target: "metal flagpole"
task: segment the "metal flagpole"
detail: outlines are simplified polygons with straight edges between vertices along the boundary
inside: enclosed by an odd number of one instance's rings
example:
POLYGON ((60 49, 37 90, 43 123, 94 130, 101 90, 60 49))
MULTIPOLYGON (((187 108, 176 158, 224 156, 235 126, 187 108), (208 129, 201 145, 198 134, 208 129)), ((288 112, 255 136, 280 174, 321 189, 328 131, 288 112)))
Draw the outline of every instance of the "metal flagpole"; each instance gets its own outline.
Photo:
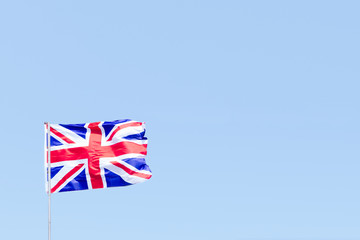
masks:
POLYGON ((47 151, 48 163, 48 176, 47 174, 48 182, 48 240, 51 240, 51 176, 50 157, 50 152, 51 148, 50 143, 50 123, 48 122, 46 122, 47 126, 47 147, 48 153, 47 151))

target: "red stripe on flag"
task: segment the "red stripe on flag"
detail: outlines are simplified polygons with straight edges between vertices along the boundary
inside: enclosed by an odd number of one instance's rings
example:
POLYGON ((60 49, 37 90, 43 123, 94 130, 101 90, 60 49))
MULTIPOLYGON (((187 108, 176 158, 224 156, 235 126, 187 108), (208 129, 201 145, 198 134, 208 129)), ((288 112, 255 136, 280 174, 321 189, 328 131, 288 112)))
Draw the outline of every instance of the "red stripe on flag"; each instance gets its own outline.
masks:
POLYGON ((94 122, 96 123, 91 123, 87 126, 91 129, 91 133, 89 138, 89 142, 88 153, 89 151, 88 166, 91 183, 93 189, 103 188, 103 181, 101 176, 101 172, 99 159, 101 155, 99 153, 101 152, 102 148, 101 144, 102 132, 99 126, 99 122, 94 122))
POLYGON ((124 154, 135 153, 145 155, 147 154, 147 144, 138 144, 131 142, 120 142, 113 145, 109 146, 112 150, 113 156, 116 157, 124 154))
POLYGON ((120 168, 126 172, 130 175, 135 176, 146 179, 149 179, 153 176, 150 174, 141 173, 134 171, 118 162, 114 161, 109 162, 116 166, 120 168))
POLYGON ((58 131, 51 127, 50 130, 51 132, 60 138, 65 141, 65 142, 70 144, 75 143, 75 142, 70 139, 58 131))
MULTIPOLYGON (((110 146, 104 146, 96 148, 96 152, 98 156, 103 157, 117 157, 124 154, 128 154, 132 153, 146 155, 147 153, 147 144, 138 144, 131 142, 120 142, 110 146)), ((74 147, 76 148, 71 148, 55 150, 51 150, 51 163, 55 163, 65 161, 77 160, 84 159, 88 159, 90 154, 95 151, 89 147, 74 147)))
POLYGON ((63 183, 78 171, 84 164, 79 164, 66 174, 51 190, 51 193, 55 192, 63 183))
POLYGON ((75 148, 69 148, 65 149, 53 150, 49 153, 51 153, 50 159, 51 157, 51 163, 55 163, 64 161, 75 160, 86 159, 89 157, 88 152, 88 148, 86 147, 77 147, 75 148))
POLYGON ((143 124, 140 122, 132 122, 130 123, 124 124, 119 126, 113 131, 108 140, 109 141, 111 141, 116 133, 119 131, 128 127, 140 126, 143 124))

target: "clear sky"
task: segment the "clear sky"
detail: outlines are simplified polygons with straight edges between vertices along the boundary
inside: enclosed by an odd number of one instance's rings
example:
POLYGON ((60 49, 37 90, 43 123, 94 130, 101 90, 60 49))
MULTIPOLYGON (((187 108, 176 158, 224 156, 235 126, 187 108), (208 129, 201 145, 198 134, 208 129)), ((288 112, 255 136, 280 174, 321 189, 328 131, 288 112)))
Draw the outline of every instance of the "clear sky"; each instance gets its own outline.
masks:
POLYGON ((128 187, 54 194, 52 200, 53 240, 71 239, 192 240, 360 240, 360 151, 360 108, 360 27, 359 1, 114 1, 71 0, 55 1, 24 1, 0 1, 0 104, 1 110, 0 239, 47 239, 47 196, 44 189, 43 146, 43 122, 62 123, 78 123, 128 118, 146 122, 149 141, 147 162, 153 171, 153 178, 144 183, 128 187))

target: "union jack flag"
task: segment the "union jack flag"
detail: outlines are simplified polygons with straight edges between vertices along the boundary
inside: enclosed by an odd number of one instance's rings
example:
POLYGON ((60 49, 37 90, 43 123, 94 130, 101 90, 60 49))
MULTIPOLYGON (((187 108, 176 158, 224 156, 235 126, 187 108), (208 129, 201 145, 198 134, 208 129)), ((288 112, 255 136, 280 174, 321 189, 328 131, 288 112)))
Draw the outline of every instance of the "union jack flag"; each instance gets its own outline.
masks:
MULTIPOLYGON (((113 187, 130 185, 146 181, 151 178, 152 174, 150 169, 144 160, 147 153, 147 139, 145 136, 145 127, 144 123, 126 119, 124 120, 97 122, 82 124, 50 124, 50 157, 51 193, 60 192, 113 187)), ((45 147, 45 163, 46 173, 48 168, 47 149, 47 144, 45 147)), ((46 190, 48 193, 48 178, 46 178, 46 190)), ((45 131, 47 136, 48 125, 45 123, 45 131)))

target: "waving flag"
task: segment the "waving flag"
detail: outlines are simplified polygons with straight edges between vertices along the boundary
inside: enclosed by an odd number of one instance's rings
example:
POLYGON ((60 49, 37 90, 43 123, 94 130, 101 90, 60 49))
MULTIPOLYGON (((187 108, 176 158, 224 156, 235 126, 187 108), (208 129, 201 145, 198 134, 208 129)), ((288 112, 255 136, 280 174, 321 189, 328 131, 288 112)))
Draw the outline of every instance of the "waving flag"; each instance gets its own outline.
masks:
MULTIPOLYGON (((110 187, 125 186, 143 182, 151 178, 152 174, 144 159, 147 152, 147 139, 145 136, 145 128, 144 123, 126 119, 109 122, 98 122, 82 124, 50 124, 50 141, 51 193, 69 191, 104 188, 110 187)), ((46 170, 48 169, 47 148, 45 148, 45 164, 46 170)), ((47 135, 47 124, 45 130, 47 135)), ((46 187, 48 192, 48 181, 46 187)))

